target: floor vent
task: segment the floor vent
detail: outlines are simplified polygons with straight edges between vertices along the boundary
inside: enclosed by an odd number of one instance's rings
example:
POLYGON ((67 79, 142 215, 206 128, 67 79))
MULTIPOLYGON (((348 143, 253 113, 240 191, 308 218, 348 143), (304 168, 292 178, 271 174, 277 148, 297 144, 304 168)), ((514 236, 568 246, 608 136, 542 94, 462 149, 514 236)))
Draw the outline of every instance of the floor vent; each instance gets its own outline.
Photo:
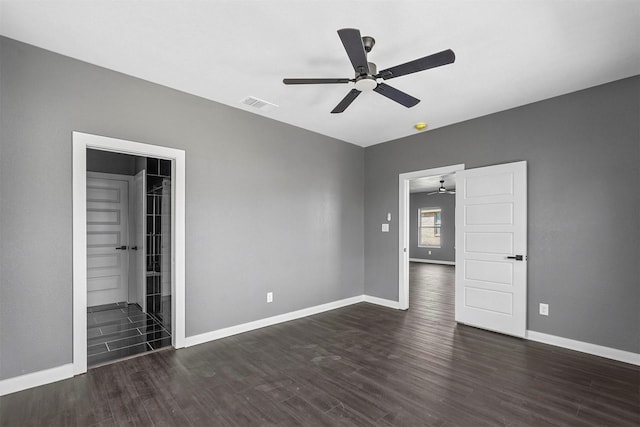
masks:
POLYGON ((242 104, 264 111, 271 111, 277 108, 278 106, 274 104, 260 99, 255 97, 249 96, 241 101, 242 104))

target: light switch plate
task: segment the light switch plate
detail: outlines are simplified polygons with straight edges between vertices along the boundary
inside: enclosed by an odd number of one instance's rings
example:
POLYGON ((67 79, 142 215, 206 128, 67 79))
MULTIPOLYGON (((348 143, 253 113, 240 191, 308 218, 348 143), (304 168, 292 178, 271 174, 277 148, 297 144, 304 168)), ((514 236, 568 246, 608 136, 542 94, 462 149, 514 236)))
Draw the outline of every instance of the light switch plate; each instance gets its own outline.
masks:
POLYGON ((384 223, 383 225, 382 223, 382 229, 381 227, 382 232, 389 232, 389 225, 388 223, 384 223))

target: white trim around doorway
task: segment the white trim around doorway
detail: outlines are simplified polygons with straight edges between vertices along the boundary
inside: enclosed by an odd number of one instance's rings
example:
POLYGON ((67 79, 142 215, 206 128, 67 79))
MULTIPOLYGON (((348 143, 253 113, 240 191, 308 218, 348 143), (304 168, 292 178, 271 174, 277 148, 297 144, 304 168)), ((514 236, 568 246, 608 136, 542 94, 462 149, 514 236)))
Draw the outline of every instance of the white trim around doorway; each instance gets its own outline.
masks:
POLYGON ((451 174, 464 169, 464 164, 454 165, 417 171, 399 174, 399 233, 399 254, 398 258, 399 266, 398 293, 399 299, 398 303, 399 309, 404 310, 409 309, 409 223, 410 225, 409 216, 410 212, 409 205, 410 196, 409 198, 410 180, 418 178, 439 175, 451 174))
POLYGON ((174 202, 172 208, 173 227, 172 240, 173 255, 172 266, 173 275, 172 286, 173 303, 172 308, 172 345, 176 348, 185 347, 185 181, 186 174, 185 165, 186 154, 184 150, 177 149, 88 134, 74 131, 72 135, 72 187, 73 205, 72 209, 73 255, 73 374, 78 375, 87 372, 87 320, 86 245, 86 149, 94 149, 146 157, 154 157, 172 161, 172 198, 174 202))

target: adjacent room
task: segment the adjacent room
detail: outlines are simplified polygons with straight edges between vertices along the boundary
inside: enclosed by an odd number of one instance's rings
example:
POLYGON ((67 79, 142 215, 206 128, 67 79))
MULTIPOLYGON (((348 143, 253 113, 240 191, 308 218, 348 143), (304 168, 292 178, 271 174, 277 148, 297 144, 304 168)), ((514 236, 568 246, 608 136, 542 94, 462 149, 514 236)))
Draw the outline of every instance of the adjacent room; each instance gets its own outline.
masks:
POLYGON ((345 425, 522 426, 555 425, 640 426, 640 2, 632 1, 348 1, 58 1, 0 0, 0 425, 345 425))
POLYGON ((409 306, 421 305, 432 312, 429 317, 435 319, 442 317, 453 320, 455 312, 454 300, 455 294, 455 267, 456 263, 455 244, 455 173, 443 175, 422 176, 409 180, 409 227, 408 231, 409 261, 409 295, 420 295, 423 302, 409 300, 409 306))

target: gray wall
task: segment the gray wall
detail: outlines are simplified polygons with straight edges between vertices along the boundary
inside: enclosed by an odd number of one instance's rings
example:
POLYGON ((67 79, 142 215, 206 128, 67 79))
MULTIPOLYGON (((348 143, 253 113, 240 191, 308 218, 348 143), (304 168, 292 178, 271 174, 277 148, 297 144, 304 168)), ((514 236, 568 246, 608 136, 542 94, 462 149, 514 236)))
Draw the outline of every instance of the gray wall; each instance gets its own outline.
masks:
POLYGON ((433 260, 455 262, 455 195, 445 194, 428 195, 427 193, 411 193, 410 198, 410 241, 409 254, 410 258, 415 258, 427 260, 433 260), (432 208, 441 208, 441 248, 436 248, 418 247, 418 210, 422 208, 432 208))
POLYGON ((71 131, 78 131, 178 148, 186 150, 186 336, 190 336, 352 296, 363 294, 363 258, 364 152, 362 148, 46 51, 0 37, 0 144, 0 326, 0 380, 72 362, 72 244, 71 131), (274 291, 274 303, 266 304, 266 291, 274 291))
POLYGON ((87 153, 86 165, 87 171, 96 172, 118 174, 131 176, 136 174, 136 156, 118 153, 89 149, 88 148, 87 153))
POLYGON ((640 351, 639 248, 640 222, 640 77, 634 77, 379 145, 365 149, 365 294, 393 300, 398 299, 398 237, 397 222, 393 223, 389 233, 380 233, 378 219, 387 212, 398 212, 398 174, 462 163, 468 168, 525 160, 528 164, 528 328, 535 331, 634 352, 640 351), (550 317, 539 317, 537 307, 540 302, 550 303, 550 317))

